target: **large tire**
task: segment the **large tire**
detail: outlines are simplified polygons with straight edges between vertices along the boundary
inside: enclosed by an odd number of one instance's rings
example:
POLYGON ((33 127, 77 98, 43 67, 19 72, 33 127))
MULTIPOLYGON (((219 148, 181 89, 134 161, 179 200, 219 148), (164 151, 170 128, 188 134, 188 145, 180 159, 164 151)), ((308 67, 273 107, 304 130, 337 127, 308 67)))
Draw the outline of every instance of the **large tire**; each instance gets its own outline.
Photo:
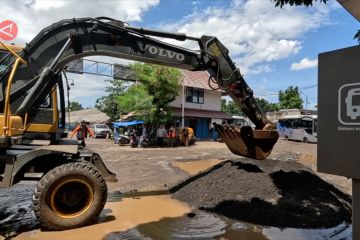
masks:
POLYGON ((39 182, 35 190, 33 197, 34 211, 42 227, 51 230, 61 230, 80 227, 88 224, 96 219, 104 207, 107 197, 107 188, 106 183, 101 174, 93 164, 83 161, 79 161, 58 166, 45 174, 39 182))

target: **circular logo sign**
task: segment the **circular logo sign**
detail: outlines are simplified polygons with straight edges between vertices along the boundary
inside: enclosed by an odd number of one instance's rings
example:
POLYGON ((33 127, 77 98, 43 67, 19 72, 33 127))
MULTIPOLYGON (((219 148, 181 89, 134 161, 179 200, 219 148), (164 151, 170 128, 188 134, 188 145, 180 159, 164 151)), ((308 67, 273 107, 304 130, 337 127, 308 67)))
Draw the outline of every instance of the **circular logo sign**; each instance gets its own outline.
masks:
POLYGON ((15 22, 14 22, 10 20, 5 20, 0 23, 0 39, 2 39, 6 41, 10 41, 12 40, 17 36, 18 32, 18 28, 15 22))

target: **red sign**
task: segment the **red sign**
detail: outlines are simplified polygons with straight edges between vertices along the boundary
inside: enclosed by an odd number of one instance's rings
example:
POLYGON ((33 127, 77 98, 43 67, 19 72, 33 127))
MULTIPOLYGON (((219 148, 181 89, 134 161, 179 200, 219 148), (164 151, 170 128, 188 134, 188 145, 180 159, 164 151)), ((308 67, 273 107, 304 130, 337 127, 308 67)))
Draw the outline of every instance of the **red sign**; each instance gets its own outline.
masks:
POLYGON ((4 20, 4 21, 0 23, 0 39, 2 39, 6 41, 10 41, 14 39, 17 35, 18 31, 18 27, 17 27, 16 23, 10 20, 4 20))

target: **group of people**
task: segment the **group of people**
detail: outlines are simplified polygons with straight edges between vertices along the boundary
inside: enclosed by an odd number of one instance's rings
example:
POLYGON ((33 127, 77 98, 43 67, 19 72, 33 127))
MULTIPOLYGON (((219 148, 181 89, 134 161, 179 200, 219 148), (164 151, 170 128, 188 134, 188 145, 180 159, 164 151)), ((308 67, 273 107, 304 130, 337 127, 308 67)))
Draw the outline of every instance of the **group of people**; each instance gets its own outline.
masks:
POLYGON ((166 129, 164 125, 160 125, 156 132, 156 141, 158 146, 164 146, 165 143, 168 146, 174 146, 180 134, 182 135, 182 140, 185 146, 188 146, 189 144, 189 133, 187 128, 182 128, 184 129, 180 132, 178 132, 172 125, 170 128, 166 129))
MULTIPOLYGON (((142 124, 144 125, 139 125, 132 127, 133 126, 126 128, 128 129, 124 129, 125 133, 127 131, 129 136, 131 135, 135 135, 135 137, 138 141, 140 147, 142 141, 149 141, 150 138, 154 139, 157 146, 161 147, 166 146, 171 146, 169 147, 175 146, 176 143, 180 133, 174 128, 176 127, 171 126, 167 128, 162 124, 156 129, 156 133, 154 130, 153 132, 153 128, 149 129, 146 125, 142 124)), ((188 146, 189 144, 189 134, 187 128, 184 128, 181 133, 182 135, 182 140, 184 144, 184 145, 188 146)))
MULTIPOLYGON (((189 133, 187 128, 183 128, 181 132, 179 132, 172 126, 166 130, 165 125, 161 124, 156 132, 156 144, 161 147, 165 146, 174 146, 180 134, 182 135, 180 140, 185 146, 189 146, 189 133)), ((121 133, 125 134, 127 132, 128 136, 134 135, 135 137, 130 139, 130 144, 136 140, 140 147, 142 141, 144 141, 150 137, 148 136, 153 134, 148 129, 146 125, 142 124, 143 125, 131 126, 125 129, 122 129, 121 133)), ((94 133, 91 128, 87 127, 86 122, 83 120, 70 134, 71 139, 76 133, 77 140, 81 141, 81 146, 85 146, 85 139, 88 135, 93 137, 94 133)))

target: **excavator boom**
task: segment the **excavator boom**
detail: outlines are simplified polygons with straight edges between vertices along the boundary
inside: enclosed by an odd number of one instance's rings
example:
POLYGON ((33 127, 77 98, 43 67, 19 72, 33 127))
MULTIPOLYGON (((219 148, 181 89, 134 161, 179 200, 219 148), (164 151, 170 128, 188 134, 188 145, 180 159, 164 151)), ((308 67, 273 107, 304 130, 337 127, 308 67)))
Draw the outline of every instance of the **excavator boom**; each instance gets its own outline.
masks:
MULTIPOLYGON (((202 71, 206 70, 209 74, 209 84, 215 89, 219 88, 227 93, 256 126, 255 130, 248 127, 241 128, 228 125, 215 125, 218 132, 231 151, 236 154, 256 159, 264 159, 269 155, 278 138, 274 124, 268 120, 254 99, 253 93, 229 56, 229 52, 216 37, 204 36, 197 38, 178 33, 171 33, 128 26, 120 21, 104 17, 98 18, 84 18, 63 20, 44 29, 27 45, 20 55, 28 64, 19 68, 15 75, 10 95, 11 111, 20 116, 27 116, 30 120, 38 105, 43 101, 60 79, 59 75, 69 62, 79 58, 95 55, 103 55, 151 63, 195 71, 202 71), (173 45, 157 39, 150 36, 175 39, 181 41, 190 40, 198 42, 199 49, 192 50, 173 45)), ((11 54, 0 60, 0 85, 4 90, 11 71, 11 67, 16 59, 11 54)), ((5 91, 0 91, 0 109, 5 103, 5 91)))

